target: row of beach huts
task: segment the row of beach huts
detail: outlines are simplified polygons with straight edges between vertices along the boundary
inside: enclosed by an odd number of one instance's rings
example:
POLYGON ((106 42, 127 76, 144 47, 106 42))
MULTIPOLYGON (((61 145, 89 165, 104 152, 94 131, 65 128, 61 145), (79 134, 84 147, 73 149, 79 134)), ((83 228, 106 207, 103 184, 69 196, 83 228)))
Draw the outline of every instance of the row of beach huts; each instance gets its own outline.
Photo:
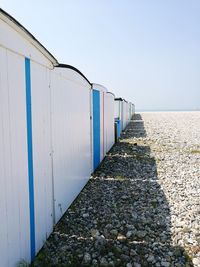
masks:
POLYGON ((77 69, 69 65, 59 64, 55 57, 18 22, 0 8, 0 214, 1 218, 0 229, 0 267, 13 267, 22 259, 30 263, 41 248, 52 231, 54 226, 77 196, 88 180, 91 174, 98 166, 128 123, 134 113, 134 105, 121 98, 117 98, 102 85, 92 83, 77 69))

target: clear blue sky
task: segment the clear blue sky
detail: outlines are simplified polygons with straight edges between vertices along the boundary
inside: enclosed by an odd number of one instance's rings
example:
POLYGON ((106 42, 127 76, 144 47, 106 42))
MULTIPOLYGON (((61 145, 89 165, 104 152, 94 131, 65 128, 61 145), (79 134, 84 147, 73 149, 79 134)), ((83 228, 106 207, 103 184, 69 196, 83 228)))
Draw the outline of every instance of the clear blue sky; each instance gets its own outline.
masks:
POLYGON ((118 97, 120 96, 135 103, 138 109, 200 109, 200 0, 97 0, 4 0, 0 0, 0 6, 22 23, 60 62, 73 65, 82 71, 90 81, 103 84, 118 97))

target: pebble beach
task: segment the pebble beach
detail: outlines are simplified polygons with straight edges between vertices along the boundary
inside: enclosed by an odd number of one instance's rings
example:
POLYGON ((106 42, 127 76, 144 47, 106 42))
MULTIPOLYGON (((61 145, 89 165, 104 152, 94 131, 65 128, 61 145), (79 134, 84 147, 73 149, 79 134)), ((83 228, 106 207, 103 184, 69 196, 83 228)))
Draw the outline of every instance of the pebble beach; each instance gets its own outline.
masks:
POLYGON ((102 163, 92 176, 90 180, 59 222, 55 227, 53 232, 31 266, 105 266, 145 267, 149 266, 162 267, 200 267, 200 112, 144 112, 134 116, 117 144, 115 144, 102 163))

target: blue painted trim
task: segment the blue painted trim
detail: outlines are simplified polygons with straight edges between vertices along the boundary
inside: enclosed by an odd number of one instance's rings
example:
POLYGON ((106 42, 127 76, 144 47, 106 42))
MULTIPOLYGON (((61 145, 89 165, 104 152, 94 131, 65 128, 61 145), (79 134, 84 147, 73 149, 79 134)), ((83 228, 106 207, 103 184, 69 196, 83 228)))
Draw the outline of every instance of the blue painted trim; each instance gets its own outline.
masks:
POLYGON ((29 191, 29 200, 30 220, 30 239, 31 257, 31 261, 34 259, 35 255, 35 220, 34 199, 34 186, 33 165, 33 158, 32 137, 32 120, 31 99, 31 82, 30 63, 30 59, 26 58, 25 59, 25 72, 26 92, 26 110, 27 130, 27 138, 28 158, 28 171, 29 191))
POLYGON ((119 118, 115 118, 115 122, 117 123, 117 138, 120 138, 121 132, 121 120, 119 118))
POLYGON ((97 168, 100 163, 100 92, 97 90, 93 90, 93 164, 94 170, 97 168))
POLYGON ((118 138, 120 138, 121 132, 121 121, 119 119, 118 124, 118 138))

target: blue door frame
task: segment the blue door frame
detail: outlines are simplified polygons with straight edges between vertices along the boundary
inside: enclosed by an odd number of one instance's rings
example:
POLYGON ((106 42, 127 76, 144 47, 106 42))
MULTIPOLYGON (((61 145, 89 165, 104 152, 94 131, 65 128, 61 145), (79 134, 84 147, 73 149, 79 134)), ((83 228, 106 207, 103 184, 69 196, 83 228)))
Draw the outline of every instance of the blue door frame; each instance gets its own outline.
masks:
POLYGON ((94 170, 97 168, 100 163, 100 92, 97 90, 93 90, 93 166, 94 170))

